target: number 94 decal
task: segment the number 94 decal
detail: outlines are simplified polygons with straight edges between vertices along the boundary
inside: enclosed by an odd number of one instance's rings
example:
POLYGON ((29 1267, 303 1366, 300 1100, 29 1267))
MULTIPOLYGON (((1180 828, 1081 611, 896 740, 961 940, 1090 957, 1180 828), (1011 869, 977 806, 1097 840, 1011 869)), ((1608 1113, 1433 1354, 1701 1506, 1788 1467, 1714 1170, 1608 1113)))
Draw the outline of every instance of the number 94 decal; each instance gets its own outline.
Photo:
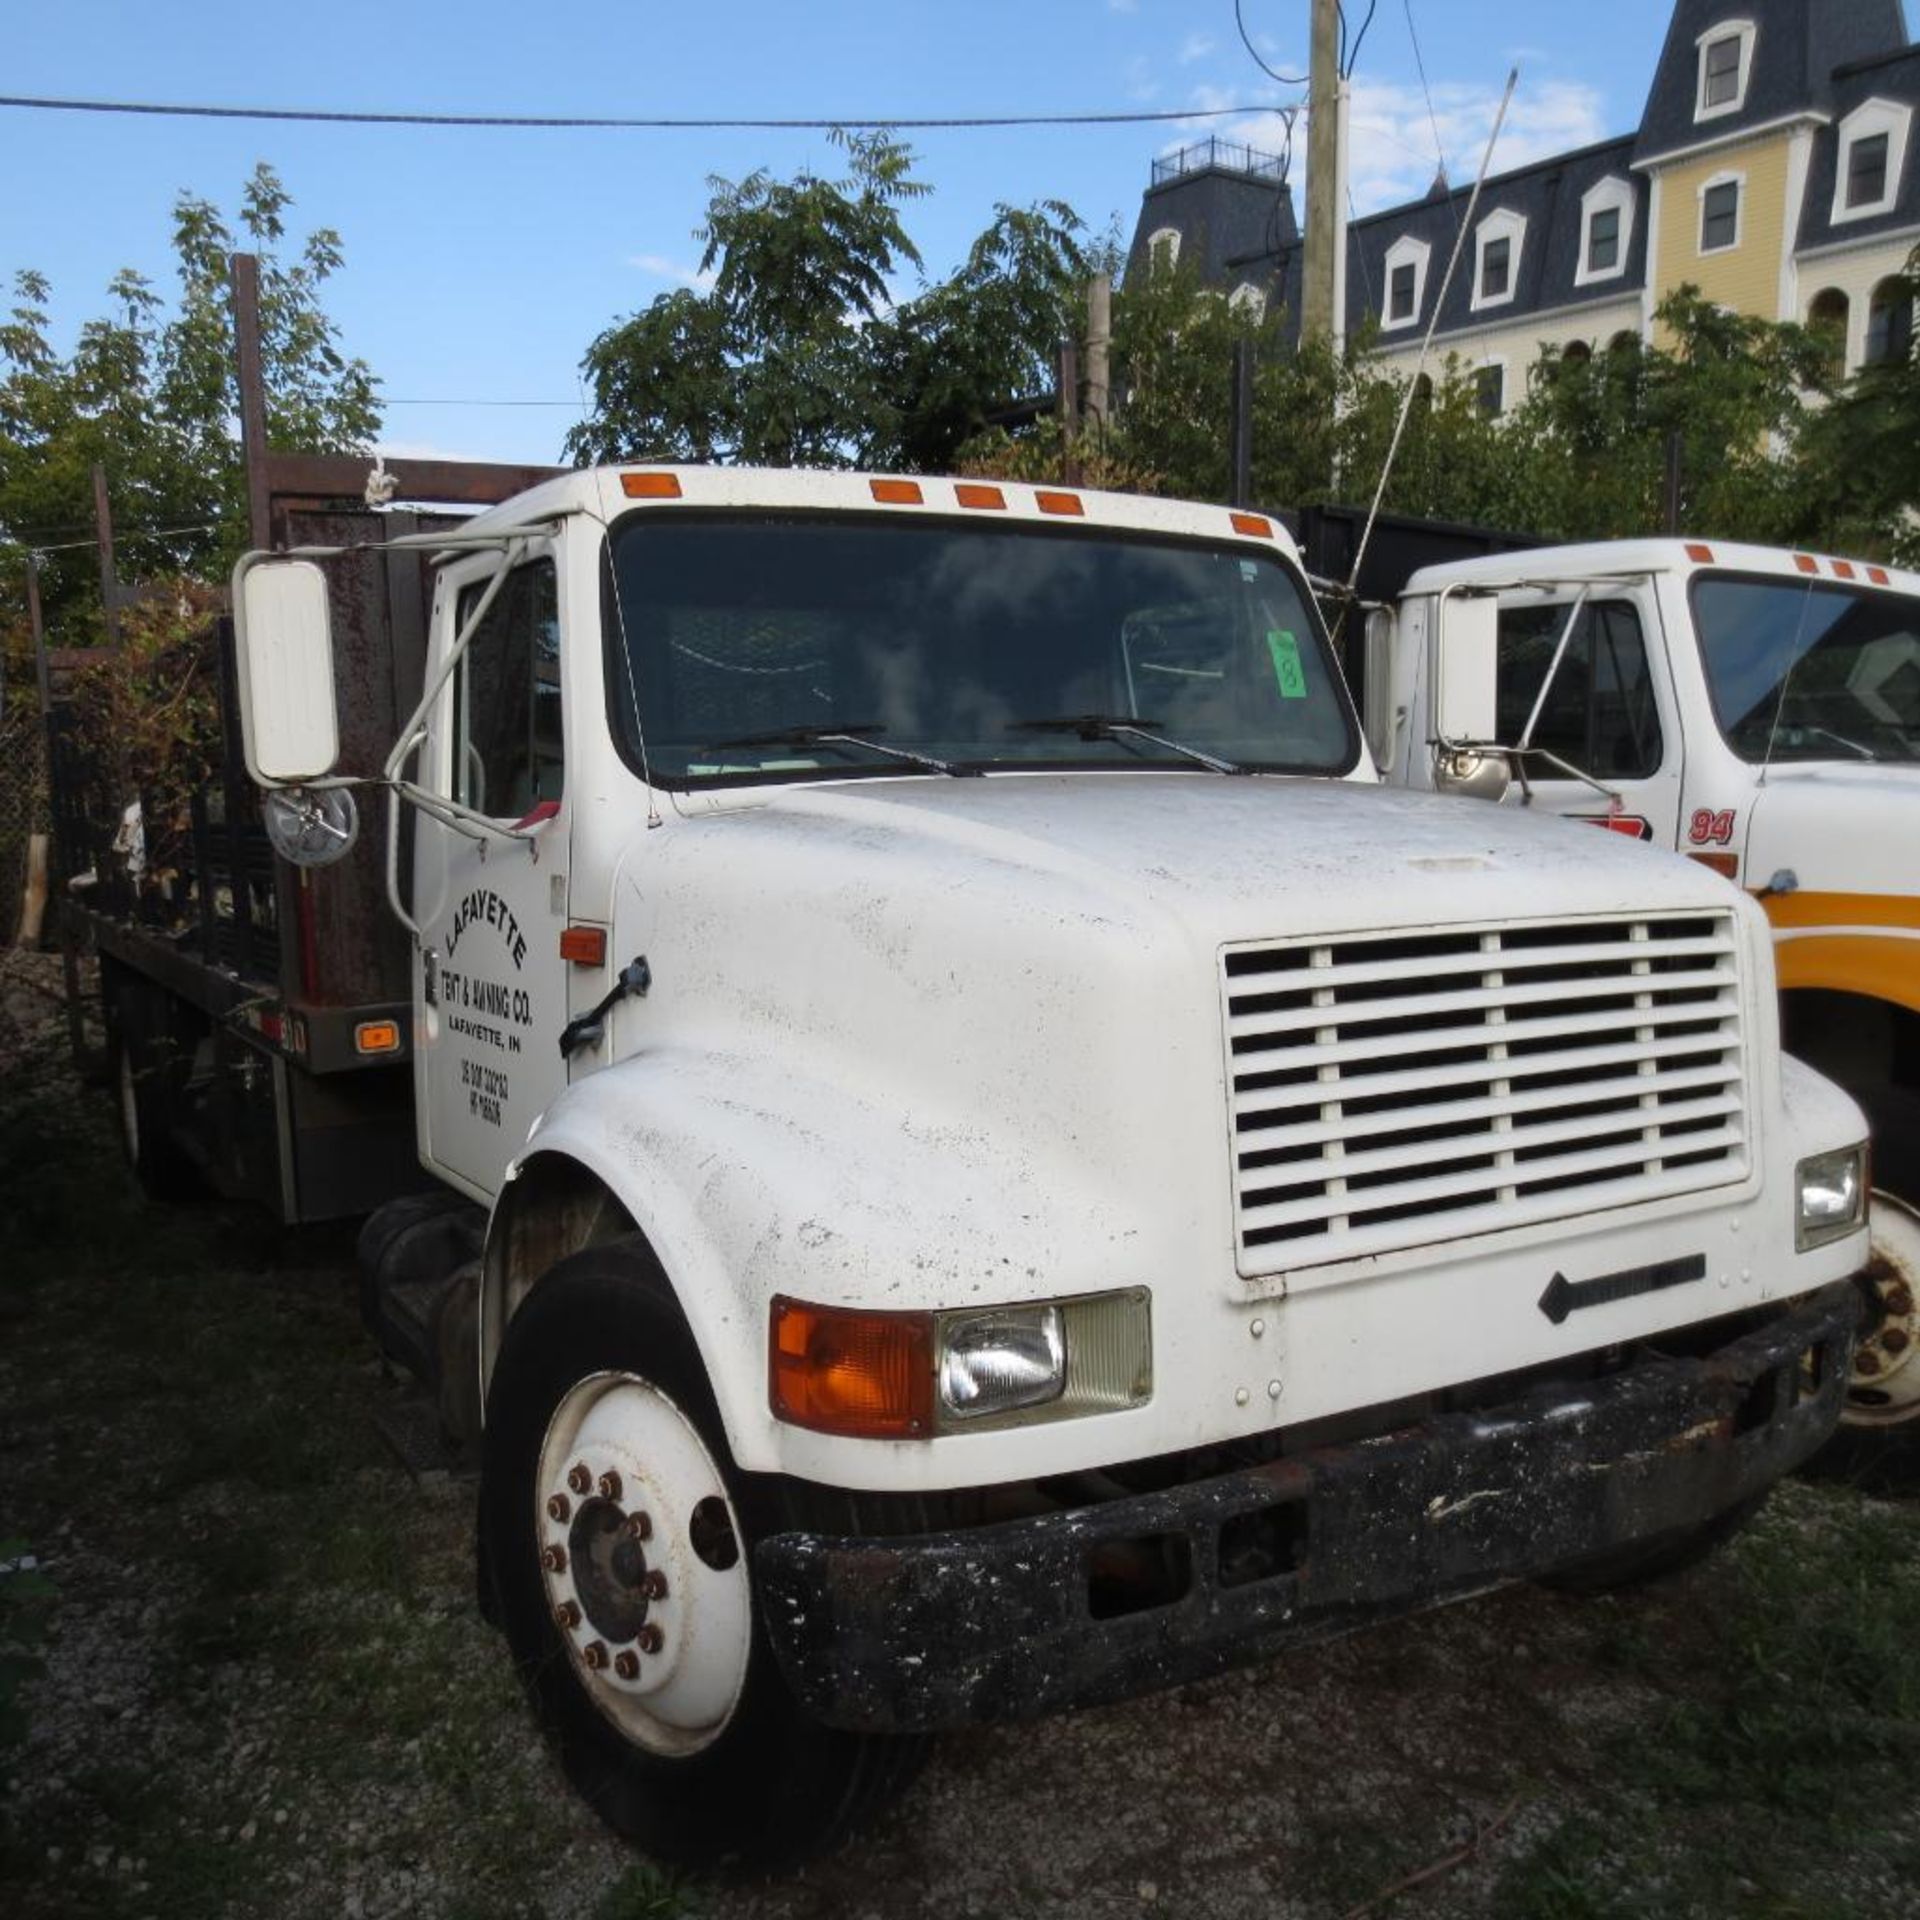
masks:
POLYGON ((1734 839, 1737 810, 1723 810, 1697 809, 1691 816, 1688 834, 1690 845, 1730 845, 1734 839))

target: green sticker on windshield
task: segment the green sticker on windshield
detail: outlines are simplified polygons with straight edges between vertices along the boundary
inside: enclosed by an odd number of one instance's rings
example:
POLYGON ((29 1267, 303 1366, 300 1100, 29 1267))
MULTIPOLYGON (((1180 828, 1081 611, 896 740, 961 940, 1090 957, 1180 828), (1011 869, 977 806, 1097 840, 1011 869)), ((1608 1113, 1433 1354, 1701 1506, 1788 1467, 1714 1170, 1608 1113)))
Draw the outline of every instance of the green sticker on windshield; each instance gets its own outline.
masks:
POLYGON ((1273 664, 1277 686, 1282 697, 1288 699, 1303 699, 1308 697, 1308 687, 1296 637, 1290 630, 1268 630, 1267 641, 1273 664))

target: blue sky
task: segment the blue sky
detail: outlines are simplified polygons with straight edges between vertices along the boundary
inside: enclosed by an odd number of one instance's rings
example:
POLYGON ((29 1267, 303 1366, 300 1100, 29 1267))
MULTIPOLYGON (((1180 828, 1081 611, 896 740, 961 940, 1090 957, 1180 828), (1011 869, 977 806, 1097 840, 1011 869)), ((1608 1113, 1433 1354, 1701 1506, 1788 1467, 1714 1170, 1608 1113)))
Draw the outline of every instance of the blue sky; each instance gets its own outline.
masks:
MULTIPOLYGON (((255 161, 270 160, 293 194, 295 231, 326 223, 342 233, 348 263, 327 297, 347 343, 382 379, 389 451, 548 461, 579 411, 578 361, 594 334, 693 273, 708 176, 835 166, 824 136, 802 134, 434 130, 229 123, 0 110, 0 276, 35 266, 54 282, 56 330, 64 347, 122 265, 167 279, 169 208, 182 188, 231 208, 255 161)), ((352 109, 593 115, 850 116, 1166 109, 1291 100, 1255 69, 1236 37, 1232 0, 736 0, 727 5, 590 0, 548 9, 475 0, 456 9, 336 3, 310 33, 257 1, 154 5, 152 0, 0 0, 6 93, 352 109)), ((1521 91, 1495 164, 1504 166, 1629 129, 1637 122, 1668 18, 1667 0, 1613 0, 1606 7, 1410 0, 1453 176, 1471 177, 1509 63, 1522 67, 1521 91)), ((1116 218, 1129 234, 1155 154, 1212 130, 1272 147, 1278 122, 1266 111, 1227 124, 913 134, 930 195, 908 214, 931 275, 949 272, 1000 201, 1065 198, 1097 231, 1116 218)), ((1436 133, 1416 74, 1406 0, 1381 0, 1355 75, 1353 198, 1362 213, 1423 191, 1436 169, 1436 133)), ((1245 0, 1248 21, 1275 67, 1304 72, 1308 0, 1245 0)))

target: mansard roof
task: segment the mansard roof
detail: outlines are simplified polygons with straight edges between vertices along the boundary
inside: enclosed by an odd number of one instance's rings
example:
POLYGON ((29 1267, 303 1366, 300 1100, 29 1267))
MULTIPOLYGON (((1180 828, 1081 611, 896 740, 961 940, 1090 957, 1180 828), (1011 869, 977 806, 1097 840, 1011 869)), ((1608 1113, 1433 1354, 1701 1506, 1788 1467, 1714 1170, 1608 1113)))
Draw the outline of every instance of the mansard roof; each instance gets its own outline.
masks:
POLYGON ((1920 127, 1910 127, 1892 206, 1884 214, 1839 221, 1833 217, 1846 119, 1871 102, 1882 101, 1911 109, 1920 123, 1920 46, 1912 46, 1876 59, 1858 62, 1834 73, 1831 103, 1833 125, 1821 128, 1814 146, 1797 249, 1801 252, 1826 246, 1863 242, 1920 226, 1920 127))
MULTIPOLYGON (((1490 309, 1473 310, 1477 248, 1471 234, 1441 315, 1441 337, 1468 327, 1522 323, 1532 314, 1637 294, 1646 282, 1648 185, 1631 171, 1632 135, 1538 162, 1487 181, 1474 214, 1474 228, 1504 210, 1527 220, 1512 300, 1490 309), (1623 273, 1584 285, 1576 283, 1584 242, 1583 197, 1609 178, 1623 183, 1631 193, 1634 213, 1623 273)), ((1349 233, 1348 310, 1356 322, 1363 313, 1382 314, 1386 296, 1388 251, 1401 239, 1410 237, 1431 248, 1418 323, 1388 337, 1395 340, 1424 334, 1472 195, 1471 186, 1389 210, 1353 224, 1349 233)))
POLYGON ((1204 285, 1226 288, 1252 283, 1273 299, 1282 297, 1289 278, 1298 289, 1300 237, 1291 189, 1279 159, 1212 140, 1156 162, 1154 183, 1144 197, 1127 264, 1128 275, 1144 269, 1153 235, 1170 229, 1180 234, 1179 263, 1195 268, 1204 285))
POLYGON ((1907 35, 1901 0, 1675 0, 1665 45, 1656 70, 1634 151, 1634 163, 1642 166, 1696 146, 1720 142, 1799 114, 1831 114, 1835 69, 1904 49, 1907 35), (1738 111, 1698 119, 1700 43, 1718 27, 1745 23, 1756 29, 1748 93, 1738 111))

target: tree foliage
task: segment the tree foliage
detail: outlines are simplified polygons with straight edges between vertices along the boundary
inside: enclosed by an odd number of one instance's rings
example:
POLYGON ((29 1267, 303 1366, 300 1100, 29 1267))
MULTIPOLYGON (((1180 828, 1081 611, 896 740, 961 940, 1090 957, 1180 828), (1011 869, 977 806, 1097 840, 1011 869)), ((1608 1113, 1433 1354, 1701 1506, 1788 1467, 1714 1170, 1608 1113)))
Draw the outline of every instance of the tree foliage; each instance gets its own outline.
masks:
POLYGON ((1020 210, 1002 205, 955 275, 896 306, 892 290, 901 271, 924 264, 904 225, 904 208, 930 190, 914 176, 912 149, 884 132, 833 135, 849 160, 845 177, 829 180, 808 172, 783 182, 760 170, 741 182, 713 179, 701 263, 709 288, 669 293, 596 337, 584 357, 594 411, 570 433, 565 451, 579 463, 640 457, 775 465, 924 467, 948 464, 994 409, 1031 392, 1043 375, 1089 265, 1077 216, 1057 201, 1020 210))
MULTIPOLYGON (((172 231, 179 288, 171 305, 143 275, 125 270, 110 283, 108 311, 80 326, 71 354, 62 356, 51 341, 49 283, 30 269, 15 276, 13 310, 0 330, 0 561, 7 612, 18 615, 24 552, 85 541, 92 528, 92 468, 105 466, 124 571, 146 575, 219 571, 245 538, 244 475, 233 424, 239 412, 227 265, 237 232, 214 203, 185 192, 175 202, 172 231)), ((369 445, 379 425, 375 382, 366 362, 346 356, 320 296, 342 259, 340 236, 324 227, 285 250, 290 197, 272 169, 262 164, 243 185, 237 233, 259 255, 262 350, 269 446, 289 451, 360 451, 369 445)), ((57 624, 99 614, 93 553, 49 551, 43 587, 50 616, 57 624)))

